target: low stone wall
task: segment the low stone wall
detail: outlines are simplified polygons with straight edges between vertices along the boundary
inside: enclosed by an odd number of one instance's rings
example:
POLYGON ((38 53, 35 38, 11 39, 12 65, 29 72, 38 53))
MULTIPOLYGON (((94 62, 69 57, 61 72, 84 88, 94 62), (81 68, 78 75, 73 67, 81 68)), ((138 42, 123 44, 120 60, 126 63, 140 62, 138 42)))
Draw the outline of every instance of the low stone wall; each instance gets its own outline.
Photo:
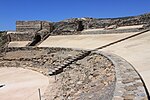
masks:
POLYGON ((141 29, 133 28, 135 29, 131 28, 133 29, 117 29, 105 30, 91 31, 87 32, 89 31, 85 31, 84 33, 84 31, 80 33, 83 34, 106 34, 117 33, 115 34, 120 33, 126 33, 135 32, 139 32, 140 30, 141 29))
MULTIPOLYGON (((22 50, 25 51, 26 49, 26 51, 30 50, 28 51, 33 50, 40 50, 38 51, 43 50, 48 50, 52 52, 63 51, 71 51, 75 49, 67 48, 51 47, 8 47, 7 49, 6 47, 6 52, 20 51, 22 50)), ((76 50, 79 51, 83 51, 81 50, 76 50)))
MULTIPOLYGON (((114 67, 110 61, 105 57, 103 57, 96 53, 92 53, 84 58, 74 62, 66 67, 63 71, 56 76, 56 83, 50 83, 54 85, 49 87, 48 87, 45 93, 44 97, 48 99, 54 98, 53 99, 55 100, 64 98, 68 99, 70 98, 75 99, 75 98, 90 100, 93 98, 98 99, 104 99, 111 100, 113 96, 114 87, 115 83, 115 74, 114 67)), ((3 67, 19 67, 26 68, 37 71, 47 76, 50 69, 55 69, 55 68, 64 64, 69 61, 75 57, 81 56, 84 51, 86 50, 77 50, 66 48, 46 48, 40 47, 42 48, 32 47, 24 47, 18 48, 12 47, 14 48, 8 48, 5 50, 5 54, 1 57, 0 58, 0 66, 3 67)))
POLYGON ((34 39, 35 33, 27 32, 10 32, 9 31, 8 36, 10 39, 10 41, 32 41, 33 37, 34 39))
POLYGON ((13 47, 8 47, 10 48, 3 49, 1 52, 0 60, 1 62, 1 67, 8 66, 15 67, 16 63, 20 65, 18 66, 23 66, 27 68, 30 67, 30 69, 35 69, 39 71, 40 70, 43 74, 48 75, 49 70, 59 64, 60 64, 69 58, 70 58, 76 55, 81 52, 83 51, 81 50, 75 50, 67 48, 49 48, 39 47, 41 48, 35 47, 17 47, 19 48, 13 47), (4 62, 9 62, 8 65, 6 65, 7 63, 4 62))
POLYGON ((6 42, 7 44, 8 40, 6 32, 0 32, 0 47, 3 47, 5 44, 6 42))
POLYGON ((149 95, 146 87, 144 83, 143 82, 142 78, 138 73, 133 67, 132 65, 122 58, 118 56, 113 54, 110 54, 102 52, 99 54, 101 54, 106 57, 111 61, 112 61, 115 67, 116 75, 116 80, 117 78, 116 83, 115 91, 114 93, 113 100, 149 100, 149 95))
POLYGON ((14 41, 33 41, 37 35, 40 36, 40 37, 42 41, 45 37, 45 36, 49 34, 48 32, 42 31, 44 32, 41 31, 36 33, 32 32, 9 32, 7 33, 7 37, 9 40, 9 42, 14 41))
POLYGON ((80 35, 93 34, 108 34, 117 33, 115 34, 120 33, 127 33, 138 32, 142 30, 137 28, 133 28, 131 29, 115 29, 107 30, 103 30, 89 31, 77 31, 79 32, 75 31, 69 32, 65 31, 67 32, 63 31, 58 31, 51 34, 50 36, 63 35, 80 35))

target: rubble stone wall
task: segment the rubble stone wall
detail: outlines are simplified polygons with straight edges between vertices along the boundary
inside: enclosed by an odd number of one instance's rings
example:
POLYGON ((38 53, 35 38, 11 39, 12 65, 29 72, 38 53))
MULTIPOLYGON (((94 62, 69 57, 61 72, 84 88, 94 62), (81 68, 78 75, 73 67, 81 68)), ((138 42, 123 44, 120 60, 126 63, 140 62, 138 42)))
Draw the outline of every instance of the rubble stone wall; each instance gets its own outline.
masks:
POLYGON ((19 32, 15 33, 10 33, 8 34, 8 38, 10 38, 10 41, 32 41, 32 40, 35 35, 35 33, 31 33, 25 32, 22 33, 22 32, 17 33, 19 32))
POLYGON ((87 18, 89 17, 85 18, 87 17, 83 18, 75 18, 64 20, 60 22, 56 22, 54 25, 57 31, 62 31, 67 29, 67 31, 77 30, 75 29, 77 29, 76 25, 77 26, 76 22, 81 21, 82 21, 84 28, 85 29, 90 29, 103 28, 113 25, 115 25, 119 27, 122 26, 126 26, 139 25, 146 24, 150 23, 150 14, 142 14, 144 15, 135 16, 127 17, 111 18, 87 18))

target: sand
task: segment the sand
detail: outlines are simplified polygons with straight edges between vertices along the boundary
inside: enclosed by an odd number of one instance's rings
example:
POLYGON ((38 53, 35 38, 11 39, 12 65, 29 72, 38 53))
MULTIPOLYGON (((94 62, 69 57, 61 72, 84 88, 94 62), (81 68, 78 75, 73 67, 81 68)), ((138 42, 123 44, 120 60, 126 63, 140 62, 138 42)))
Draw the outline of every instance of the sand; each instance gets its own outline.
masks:
POLYGON ((47 87, 49 82, 47 77, 37 72, 26 69, 18 68, 0 68, 0 84, 5 84, 5 86, 1 88, 0 89, 0 100, 39 100, 38 89, 40 87, 42 96, 47 87))

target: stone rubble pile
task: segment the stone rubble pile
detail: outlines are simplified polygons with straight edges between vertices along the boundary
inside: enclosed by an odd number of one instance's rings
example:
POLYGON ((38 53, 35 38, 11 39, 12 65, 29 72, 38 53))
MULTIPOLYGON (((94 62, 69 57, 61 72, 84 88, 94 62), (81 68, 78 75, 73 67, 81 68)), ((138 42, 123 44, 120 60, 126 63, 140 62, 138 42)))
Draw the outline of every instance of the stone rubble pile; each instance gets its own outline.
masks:
POLYGON ((113 93, 115 86, 115 72, 114 67, 110 61, 106 58, 100 55, 94 54, 90 54, 90 55, 79 61, 75 62, 66 68, 64 69, 63 73, 61 73, 56 76, 57 78, 54 85, 50 85, 50 88, 48 88, 46 93, 45 96, 46 100, 92 100, 111 100, 113 95, 113 93))

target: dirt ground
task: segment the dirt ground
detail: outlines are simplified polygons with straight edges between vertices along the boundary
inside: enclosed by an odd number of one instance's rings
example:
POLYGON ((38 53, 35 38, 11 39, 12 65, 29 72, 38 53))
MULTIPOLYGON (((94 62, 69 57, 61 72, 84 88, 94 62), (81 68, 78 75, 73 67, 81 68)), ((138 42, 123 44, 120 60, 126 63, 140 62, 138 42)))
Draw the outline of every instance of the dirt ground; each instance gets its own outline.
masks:
POLYGON ((42 96, 48 85, 49 81, 47 77, 37 72, 26 69, 18 68, 0 68, 0 84, 5 84, 5 86, 0 88, 0 100, 39 100, 38 88, 40 88, 42 96))

